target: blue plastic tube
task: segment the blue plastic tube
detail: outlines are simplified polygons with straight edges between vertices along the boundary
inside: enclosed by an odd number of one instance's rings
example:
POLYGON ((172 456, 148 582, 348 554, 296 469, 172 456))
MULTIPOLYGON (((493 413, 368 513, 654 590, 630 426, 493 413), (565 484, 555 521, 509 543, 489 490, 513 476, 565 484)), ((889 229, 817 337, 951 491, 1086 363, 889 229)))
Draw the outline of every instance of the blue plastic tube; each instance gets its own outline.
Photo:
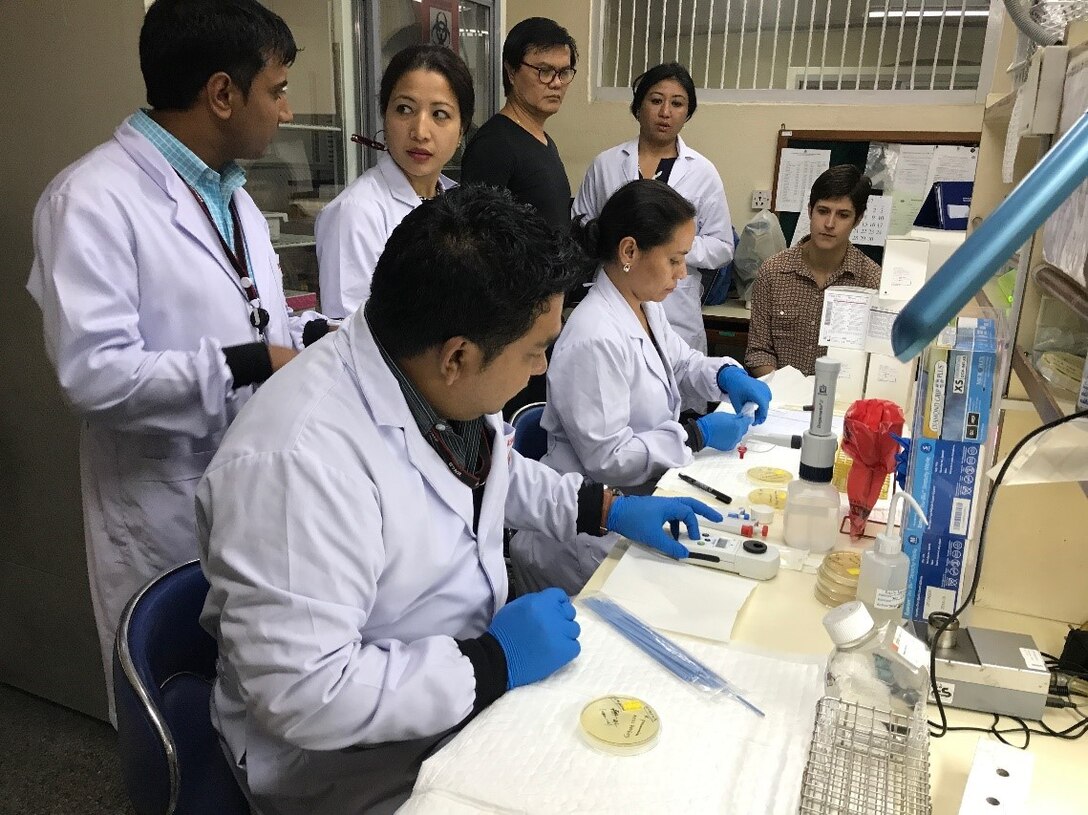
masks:
MULTIPOLYGON (((895 355, 900 361, 907 361, 918 355, 1044 221, 1088 176, 1088 113, 1084 113, 1013 191, 966 240, 907 304, 893 324, 892 344, 895 355)), ((1088 231, 1088 223, 1074 227, 1088 231)))

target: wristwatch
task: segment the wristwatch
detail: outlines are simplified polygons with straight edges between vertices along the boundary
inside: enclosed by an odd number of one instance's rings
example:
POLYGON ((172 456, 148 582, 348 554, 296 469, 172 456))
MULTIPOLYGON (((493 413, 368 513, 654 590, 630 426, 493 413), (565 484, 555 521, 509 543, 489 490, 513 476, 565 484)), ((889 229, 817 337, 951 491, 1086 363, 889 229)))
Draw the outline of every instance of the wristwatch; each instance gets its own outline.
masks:
POLYGON ((603 489, 602 498, 602 508, 600 530, 600 535, 608 534, 607 521, 611 508, 612 504, 616 498, 624 496, 621 491, 607 485, 602 485, 603 489))

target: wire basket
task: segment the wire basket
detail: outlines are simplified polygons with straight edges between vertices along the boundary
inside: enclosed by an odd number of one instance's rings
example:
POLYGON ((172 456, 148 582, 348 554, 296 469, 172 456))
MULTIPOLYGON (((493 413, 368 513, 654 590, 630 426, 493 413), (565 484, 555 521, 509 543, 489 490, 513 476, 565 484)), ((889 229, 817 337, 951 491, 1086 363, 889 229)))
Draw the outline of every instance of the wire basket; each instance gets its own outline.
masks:
MULTIPOLYGON (((1088 19, 1088 0, 1036 0, 1028 10, 1030 18, 1047 32, 1060 38, 1064 37, 1067 27, 1071 22, 1088 19)), ((1016 50, 1013 61, 1008 70, 1012 78, 1014 88, 1018 88, 1026 81, 1028 73, 1028 64, 1032 56, 1039 46, 1022 32, 1018 32, 1016 50)))
POLYGON ((923 717, 916 719, 825 697, 818 702, 813 737, 802 781, 800 812, 804 815, 931 815, 928 752, 929 733, 923 717))
POLYGON ((1068 24, 1074 21, 1088 19, 1088 0, 1042 0, 1033 4, 1029 10, 1030 17, 1049 33, 1059 36, 1064 37, 1068 24))

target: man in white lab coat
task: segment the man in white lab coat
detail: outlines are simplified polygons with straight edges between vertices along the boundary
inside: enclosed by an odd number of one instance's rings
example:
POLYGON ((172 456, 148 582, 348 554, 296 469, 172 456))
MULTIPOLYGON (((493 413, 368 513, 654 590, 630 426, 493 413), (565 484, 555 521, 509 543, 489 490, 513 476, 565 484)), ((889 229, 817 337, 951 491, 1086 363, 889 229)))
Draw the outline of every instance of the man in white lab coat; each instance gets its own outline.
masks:
POLYGON ((278 264, 263 216, 241 187, 246 176, 234 160, 257 158, 267 150, 280 124, 292 119, 286 100, 287 72, 297 48, 285 22, 253 0, 157 0, 147 13, 140 36, 140 57, 150 108, 126 118, 110 140, 61 172, 43 193, 34 216, 35 257, 27 288, 42 309, 45 344, 66 398, 82 420, 80 458, 83 510, 92 598, 109 692, 116 627, 125 603, 149 578, 197 555, 193 500, 197 483, 231 420, 257 384, 293 357, 304 340, 325 333, 325 322, 288 314, 278 264))
POLYGON ((317 815, 391 811, 406 798, 422 760, 474 715, 512 688, 543 679, 577 656, 579 631, 569 597, 556 587, 507 602, 508 588, 502 548, 503 526, 540 530, 559 540, 614 530, 680 558, 687 553, 662 525, 683 520, 690 535, 698 534, 696 515, 721 516, 696 500, 621 496, 576 474, 562 475, 512 450, 513 429, 498 414, 507 399, 546 367, 545 351, 559 332, 563 294, 578 274, 568 240, 501 189, 470 185, 425 202, 395 228, 376 266, 369 300, 330 341, 322 342, 259 391, 229 431, 197 491, 202 564, 211 586, 202 621, 219 642, 219 673, 213 693, 213 716, 232 766, 255 811, 264 815, 317 815))

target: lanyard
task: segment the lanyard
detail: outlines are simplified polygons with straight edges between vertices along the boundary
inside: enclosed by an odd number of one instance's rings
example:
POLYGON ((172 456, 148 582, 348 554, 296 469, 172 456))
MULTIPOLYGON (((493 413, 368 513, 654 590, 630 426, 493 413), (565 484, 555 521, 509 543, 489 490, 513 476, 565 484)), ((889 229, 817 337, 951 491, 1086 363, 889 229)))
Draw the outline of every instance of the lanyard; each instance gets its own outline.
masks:
POLYGON ((250 274, 243 229, 233 199, 229 204, 229 211, 232 219, 235 246, 233 251, 222 235, 203 197, 186 181, 182 179, 200 206, 211 225, 232 267, 238 275, 239 282, 250 307, 249 320, 263 338, 270 318, 267 310, 262 307, 255 281, 250 274))

